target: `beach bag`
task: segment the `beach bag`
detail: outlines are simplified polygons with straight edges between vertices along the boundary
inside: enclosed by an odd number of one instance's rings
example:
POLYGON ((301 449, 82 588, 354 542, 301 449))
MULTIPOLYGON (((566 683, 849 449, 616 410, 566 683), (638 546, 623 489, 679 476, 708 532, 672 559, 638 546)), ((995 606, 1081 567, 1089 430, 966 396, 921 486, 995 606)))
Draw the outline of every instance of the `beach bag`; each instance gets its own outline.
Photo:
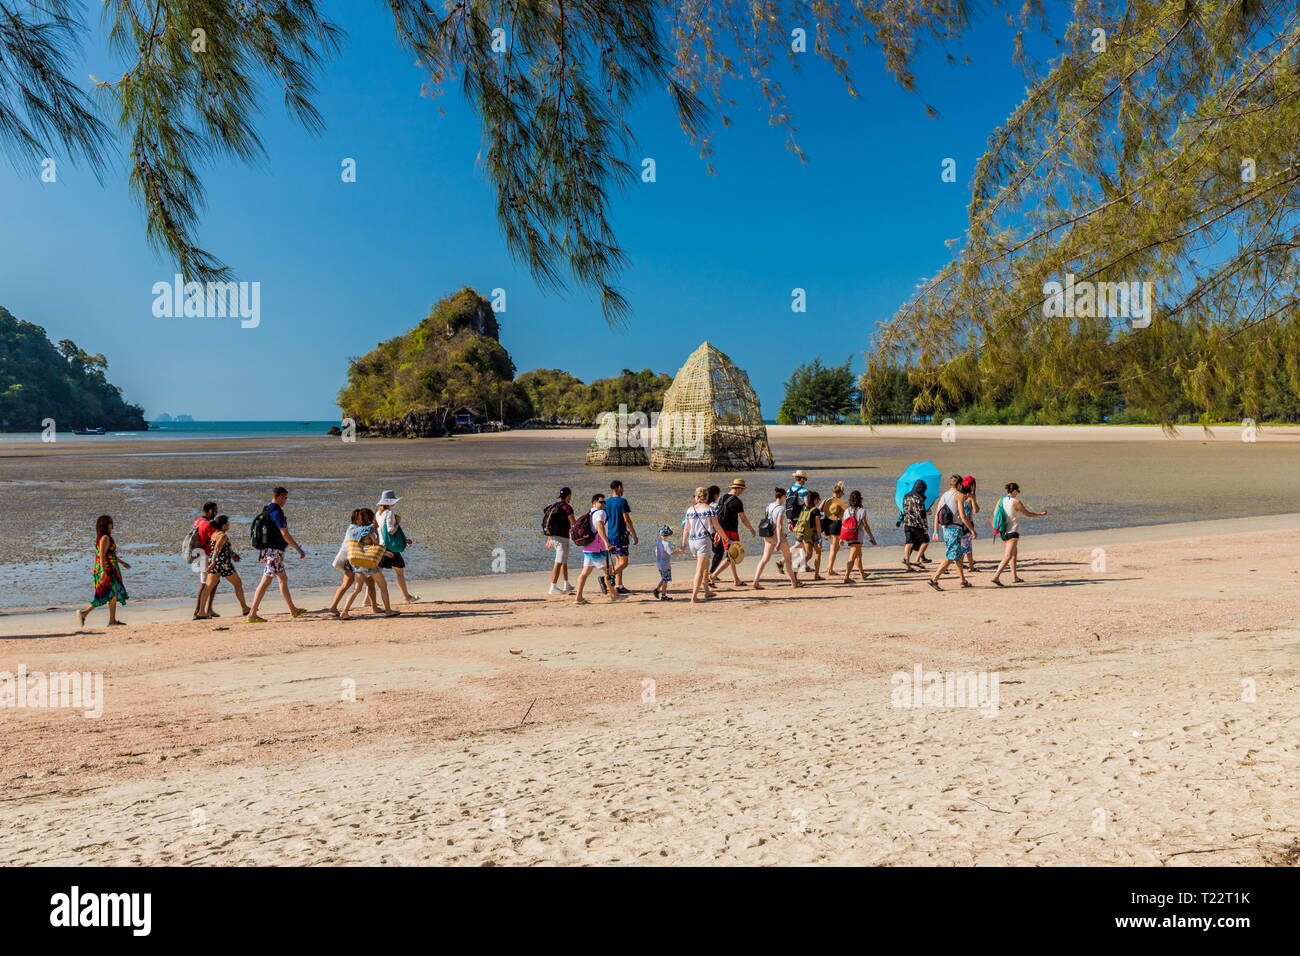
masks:
POLYGON ((196 552, 203 553, 203 549, 196 521, 196 523, 186 534, 183 539, 181 547, 181 553, 185 562, 188 564, 195 560, 196 556, 196 552))
POLYGON ((541 527, 542 532, 547 535, 559 537, 566 537, 569 531, 568 519, 561 506, 562 502, 557 500, 547 507, 543 513, 541 527))
POLYGON ((271 534, 271 528, 266 506, 260 513, 254 517, 250 525, 250 548, 260 551, 270 548, 271 534))
POLYGON ((592 525, 591 511, 579 518, 573 527, 570 536, 573 543, 581 546, 585 546, 590 543, 597 537, 592 525))
POLYGON ((387 550, 395 554, 402 553, 407 546, 407 539, 399 523, 391 535, 387 531, 385 522, 380 521, 381 537, 381 542, 387 550))
POLYGON ((856 515, 851 508, 845 514, 841 523, 840 540, 846 542, 853 542, 857 540, 858 536, 858 527, 856 515))
POLYGON ((775 537, 775 528, 770 518, 766 516, 760 520, 757 530, 759 536, 765 538, 775 537))
POLYGON ((345 541, 341 546, 332 563, 332 567, 336 570, 343 571, 348 563, 348 559, 347 542, 345 541))
POLYGON ((995 538, 999 535, 1004 533, 1007 523, 1007 516, 1003 507, 1003 499, 1000 498, 997 507, 991 520, 991 525, 993 529, 995 538))
POLYGON ((791 570, 795 573, 803 572, 807 570, 807 557, 802 548, 792 550, 791 563, 791 570))
POLYGON ((799 497, 796 492, 792 491, 787 496, 784 508, 786 519, 793 523, 796 522, 803 508, 799 501, 799 497))

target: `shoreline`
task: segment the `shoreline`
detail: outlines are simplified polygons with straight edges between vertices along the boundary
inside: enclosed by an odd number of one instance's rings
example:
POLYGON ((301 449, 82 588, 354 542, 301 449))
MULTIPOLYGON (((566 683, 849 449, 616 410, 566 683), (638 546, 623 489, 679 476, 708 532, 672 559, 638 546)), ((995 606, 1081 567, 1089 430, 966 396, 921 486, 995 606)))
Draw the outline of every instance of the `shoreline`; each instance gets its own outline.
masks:
MULTIPOLYGON (((1146 525, 1118 528, 1033 535, 1031 524, 1018 552, 1023 557, 1128 544, 1165 543, 1187 539, 1300 529, 1300 512, 1282 514, 1146 525)), ((552 602, 562 600, 559 595, 546 595, 551 572, 546 570, 427 579, 408 579, 408 589, 422 598, 418 605, 405 605, 394 599, 392 607, 409 611, 434 603, 468 600, 505 602, 542 596, 552 602)), ((76 630, 69 624, 80 604, 6 609, 0 612, 0 641, 76 630)), ((165 623, 205 623, 191 619, 194 596, 142 599, 119 606, 118 612, 132 626, 165 623)), ((295 586, 290 567, 290 585, 296 603, 316 613, 311 618, 329 619, 323 612, 342 578, 328 586, 295 586)), ((892 543, 864 549, 863 562, 869 573, 896 563, 904 545, 892 543)), ((983 533, 976 543, 976 557, 982 565, 994 568, 1004 546, 983 533)), ((232 589, 226 583, 218 588, 216 606, 223 622, 242 620, 230 611, 234 601, 232 589)), ((690 579, 681 580, 690 567, 680 556, 674 560, 674 591, 689 594, 690 579)), ((648 561, 630 564, 627 573, 640 584, 653 580, 654 563, 648 561)), ((282 601, 277 588, 269 589, 261 613, 283 617, 282 601)), ((107 631, 107 627, 96 623, 107 619, 102 607, 91 614, 82 633, 107 631)), ((756 556, 752 551, 740 565, 742 580, 751 580, 756 556)), ((769 564, 764 575, 782 595, 774 564, 769 564)), ((587 584, 595 605, 602 598, 593 573, 587 584)), ((575 583, 582 564, 570 560, 570 581, 575 583)), ((391 599, 401 595, 390 572, 388 581, 391 599)), ((245 583, 245 594, 250 596, 257 579, 251 576, 245 583)))

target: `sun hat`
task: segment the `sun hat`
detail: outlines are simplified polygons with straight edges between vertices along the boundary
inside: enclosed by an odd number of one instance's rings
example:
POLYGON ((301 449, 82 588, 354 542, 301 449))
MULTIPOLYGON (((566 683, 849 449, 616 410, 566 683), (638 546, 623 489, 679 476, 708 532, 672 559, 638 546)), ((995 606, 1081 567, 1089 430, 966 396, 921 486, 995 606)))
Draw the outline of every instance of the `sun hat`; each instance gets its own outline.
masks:
POLYGON ((673 530, 667 525, 662 525, 659 530, 659 537, 668 537, 673 534, 673 530))
POLYGON ((394 491, 390 489, 382 491, 380 499, 377 503, 377 506, 388 506, 398 503, 401 499, 395 495, 394 491))
POLYGON ((747 487, 746 481, 742 478, 737 478, 730 483, 730 488, 735 488, 746 489, 747 487))
POLYGON ((800 469, 793 472, 792 477, 799 479, 801 478, 806 480, 808 477, 807 473, 800 469))
POLYGON ((727 555, 733 563, 737 565, 743 561, 746 553, 743 544, 739 541, 733 541, 727 549, 727 555))

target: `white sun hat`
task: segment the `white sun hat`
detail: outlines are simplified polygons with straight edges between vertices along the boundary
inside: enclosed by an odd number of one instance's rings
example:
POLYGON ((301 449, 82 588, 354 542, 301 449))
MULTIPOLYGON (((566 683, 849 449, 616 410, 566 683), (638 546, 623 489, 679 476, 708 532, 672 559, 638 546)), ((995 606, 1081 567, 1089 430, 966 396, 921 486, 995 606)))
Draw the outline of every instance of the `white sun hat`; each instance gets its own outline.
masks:
POLYGON ((395 495, 394 490, 384 490, 381 494, 380 500, 377 502, 377 506, 390 506, 398 503, 401 499, 395 495))

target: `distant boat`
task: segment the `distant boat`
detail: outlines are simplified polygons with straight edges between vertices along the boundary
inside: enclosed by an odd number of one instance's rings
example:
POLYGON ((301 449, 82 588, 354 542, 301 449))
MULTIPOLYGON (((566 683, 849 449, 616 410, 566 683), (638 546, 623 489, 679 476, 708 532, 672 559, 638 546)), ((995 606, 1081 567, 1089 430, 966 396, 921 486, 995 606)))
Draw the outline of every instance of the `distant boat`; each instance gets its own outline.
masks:
POLYGON ((84 429, 73 429, 73 435, 99 435, 101 436, 105 434, 105 429, 102 427, 91 427, 84 429))

